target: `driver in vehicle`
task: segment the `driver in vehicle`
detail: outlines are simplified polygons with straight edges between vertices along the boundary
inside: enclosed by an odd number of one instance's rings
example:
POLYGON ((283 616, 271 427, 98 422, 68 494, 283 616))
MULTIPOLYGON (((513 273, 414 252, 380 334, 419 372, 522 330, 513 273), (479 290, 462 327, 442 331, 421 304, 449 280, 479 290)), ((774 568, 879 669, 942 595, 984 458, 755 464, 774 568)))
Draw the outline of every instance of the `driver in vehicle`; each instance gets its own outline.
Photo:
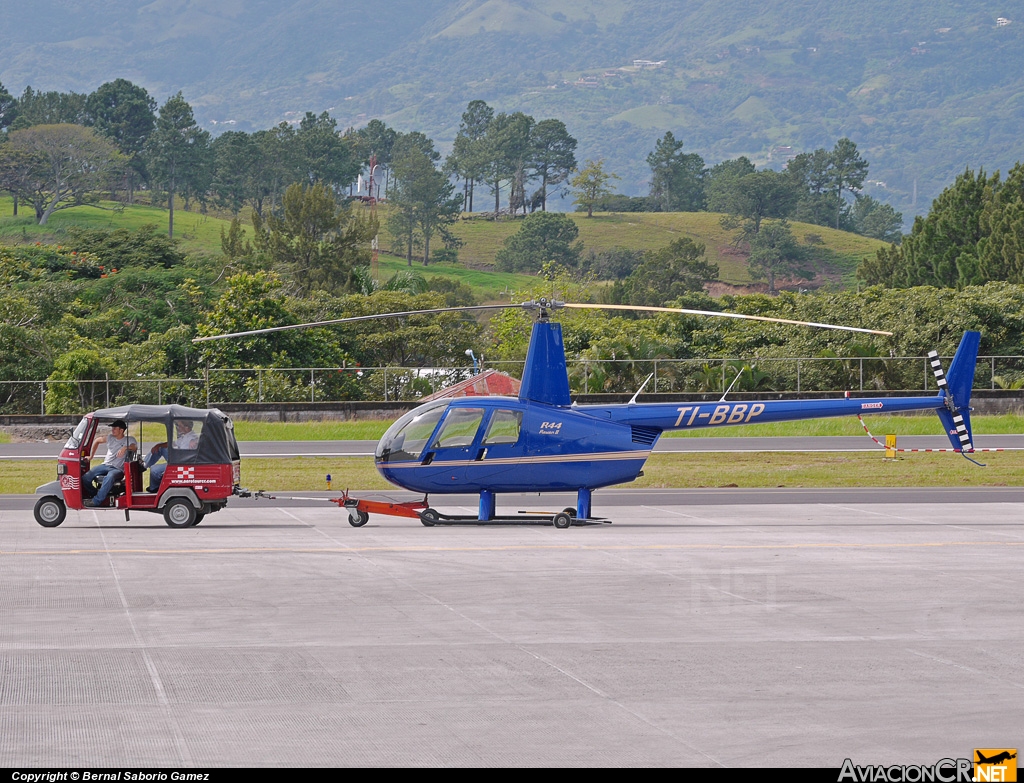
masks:
MULTIPOLYGON (((168 445, 167 441, 154 445, 145 462, 145 467, 150 469, 150 477, 147 492, 157 492, 167 467, 166 462, 162 464, 155 464, 162 458, 166 461, 168 453, 168 445)), ((188 419, 176 419, 174 423, 177 437, 173 442, 173 449, 178 450, 197 450, 199 437, 193 430, 193 422, 188 419)))
POLYGON ((135 438, 127 435, 127 423, 123 420, 116 420, 110 424, 111 432, 110 436, 100 436, 94 440, 90 461, 94 458, 100 445, 106 444, 107 452, 103 463, 87 472, 83 477, 83 491, 90 492, 95 478, 104 477, 101 486, 94 498, 84 500, 84 506, 95 507, 105 506, 108 495, 116 482, 124 476, 123 467, 128 453, 137 451, 138 445, 135 438))

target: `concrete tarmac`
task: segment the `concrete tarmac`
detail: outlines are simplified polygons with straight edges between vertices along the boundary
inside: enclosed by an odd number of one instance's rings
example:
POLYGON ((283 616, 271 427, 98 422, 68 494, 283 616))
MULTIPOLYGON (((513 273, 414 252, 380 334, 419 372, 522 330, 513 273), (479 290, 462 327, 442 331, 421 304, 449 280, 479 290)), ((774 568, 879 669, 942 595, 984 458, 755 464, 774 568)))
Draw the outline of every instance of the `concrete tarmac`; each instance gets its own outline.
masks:
MULTIPOLYGON (((1018 490, 976 492, 903 490, 880 502, 870 491, 774 493, 620 490, 597 493, 594 504, 614 522, 557 530, 549 526, 422 527, 417 520, 376 517, 358 530, 336 506, 317 501, 237 502, 186 531, 167 528, 159 516, 102 511, 70 512, 62 527, 44 530, 31 519, 30 496, 3 499, 0 516, 0 767, 417 766, 840 766, 847 756, 856 764, 931 764, 945 757, 969 756, 975 747, 1019 747, 1024 720, 1020 561, 1024 545, 1024 500, 1018 490)), ((498 509, 559 506, 565 498, 502 497, 498 509)), ((473 513, 473 498, 434 499, 444 511, 473 513)))

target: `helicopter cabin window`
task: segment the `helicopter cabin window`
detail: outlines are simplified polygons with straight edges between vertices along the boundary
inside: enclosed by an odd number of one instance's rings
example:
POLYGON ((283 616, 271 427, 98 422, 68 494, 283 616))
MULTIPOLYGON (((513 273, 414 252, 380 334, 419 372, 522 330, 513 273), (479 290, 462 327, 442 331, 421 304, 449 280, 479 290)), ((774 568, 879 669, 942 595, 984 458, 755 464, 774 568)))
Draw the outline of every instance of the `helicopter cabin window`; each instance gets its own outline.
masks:
POLYGON ((500 444, 513 444, 518 441, 521 427, 522 411, 502 410, 496 410, 492 416, 483 441, 484 446, 500 444))
POLYGON ((433 448, 468 447, 472 444, 483 417, 484 410, 480 408, 454 408, 449 411, 439 434, 434 443, 433 448))
POLYGON ((448 405, 449 400, 438 400, 408 413, 396 421, 383 436, 375 452, 376 459, 383 462, 410 460, 418 459, 433 431, 448 405))

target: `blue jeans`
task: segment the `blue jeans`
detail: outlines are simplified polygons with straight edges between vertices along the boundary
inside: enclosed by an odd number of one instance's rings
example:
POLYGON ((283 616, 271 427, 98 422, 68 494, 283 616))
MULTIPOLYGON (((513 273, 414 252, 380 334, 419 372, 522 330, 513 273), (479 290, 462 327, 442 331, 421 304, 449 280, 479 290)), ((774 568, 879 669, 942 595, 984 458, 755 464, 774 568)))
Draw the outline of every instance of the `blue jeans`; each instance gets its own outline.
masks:
POLYGON ((167 466, 166 462, 158 465, 156 464, 162 457, 165 461, 167 457, 167 447, 162 447, 155 452, 151 452, 146 458, 144 466, 150 469, 150 477, 147 492, 155 492, 158 490, 167 466))
POLYGON ((124 476, 123 470, 106 464, 102 464, 88 471, 83 477, 83 489, 91 488, 93 480, 99 477, 103 477, 102 485, 95 496, 95 502, 97 505, 104 502, 109 494, 115 482, 124 476))

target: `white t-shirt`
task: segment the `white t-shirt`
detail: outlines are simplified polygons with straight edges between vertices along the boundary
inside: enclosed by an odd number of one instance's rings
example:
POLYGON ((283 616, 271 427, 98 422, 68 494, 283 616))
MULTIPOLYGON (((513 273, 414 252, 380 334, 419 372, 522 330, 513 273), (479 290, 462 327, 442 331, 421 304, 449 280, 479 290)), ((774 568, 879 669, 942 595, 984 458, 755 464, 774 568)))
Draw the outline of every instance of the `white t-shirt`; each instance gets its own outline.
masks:
POLYGON ((173 448, 183 450, 197 450, 199 437, 198 434, 190 430, 180 435, 173 443, 173 448))
POLYGON ((122 470, 128 452, 127 448, 124 455, 118 455, 121 449, 133 445, 137 446, 137 440, 133 437, 126 434, 123 438, 119 440, 114 438, 112 434, 106 438, 107 453, 103 464, 112 466, 117 469, 122 470))

